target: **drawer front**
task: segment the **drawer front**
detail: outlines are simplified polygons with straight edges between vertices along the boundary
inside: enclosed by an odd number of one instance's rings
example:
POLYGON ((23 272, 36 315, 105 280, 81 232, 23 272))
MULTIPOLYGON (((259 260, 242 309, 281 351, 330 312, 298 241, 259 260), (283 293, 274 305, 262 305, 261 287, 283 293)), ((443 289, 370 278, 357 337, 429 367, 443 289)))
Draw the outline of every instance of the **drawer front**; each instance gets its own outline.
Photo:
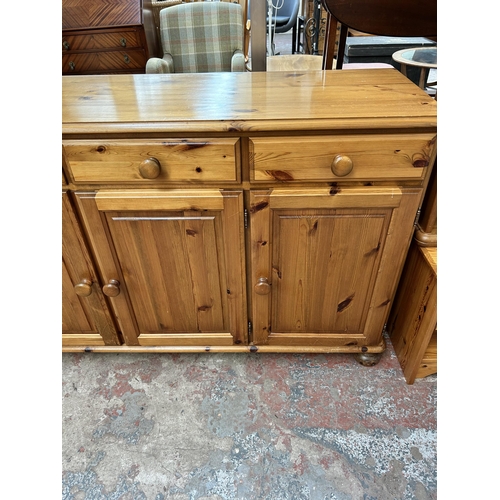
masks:
POLYGON ((100 66, 103 71, 108 70, 141 70, 145 71, 145 68, 147 60, 145 52, 142 50, 128 50, 126 51, 120 51, 100 52, 99 55, 100 66))
POLYGON ((435 134, 417 134, 407 135, 395 134, 389 135, 290 137, 255 137, 250 139, 249 144, 251 181, 314 181, 412 179, 423 179, 435 146, 435 134))
POLYGON ((188 182, 240 182, 240 148, 239 139, 198 138, 196 139, 135 140, 121 140, 101 142, 91 141, 63 141, 64 148, 69 170, 75 182, 86 183, 159 182, 165 183, 188 182))
POLYGON ((142 48, 140 34, 135 31, 119 31, 113 32, 86 34, 65 35, 62 39, 62 52, 65 53, 71 51, 87 51, 107 49, 119 49, 142 48))
POLYGON ((100 64, 98 54, 89 52, 90 53, 74 54, 69 53, 67 54, 63 54, 62 59, 62 74, 75 74, 87 72, 96 72, 100 71, 100 64))
POLYGON ((93 52, 85 53, 70 53, 62 55, 62 70, 63 74, 74 74, 94 72, 105 72, 117 70, 124 71, 145 70, 146 61, 147 59, 144 50, 131 50, 127 51, 93 52))

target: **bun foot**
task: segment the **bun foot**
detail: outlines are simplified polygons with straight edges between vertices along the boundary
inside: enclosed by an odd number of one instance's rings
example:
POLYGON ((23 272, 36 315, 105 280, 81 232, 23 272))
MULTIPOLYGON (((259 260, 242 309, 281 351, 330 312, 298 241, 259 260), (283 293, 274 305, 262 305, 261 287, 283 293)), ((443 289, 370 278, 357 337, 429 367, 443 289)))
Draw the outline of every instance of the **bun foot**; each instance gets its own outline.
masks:
POLYGON ((382 356, 382 353, 356 353, 354 356, 357 361, 364 366, 375 366, 380 360, 382 356))

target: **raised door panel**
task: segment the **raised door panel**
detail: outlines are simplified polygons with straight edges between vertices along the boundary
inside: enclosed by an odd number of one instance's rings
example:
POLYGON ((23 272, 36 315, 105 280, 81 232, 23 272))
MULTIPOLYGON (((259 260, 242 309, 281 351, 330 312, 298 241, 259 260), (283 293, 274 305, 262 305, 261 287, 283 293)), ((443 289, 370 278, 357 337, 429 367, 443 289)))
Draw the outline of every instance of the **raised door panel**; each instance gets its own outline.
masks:
POLYGON ((154 191, 127 190, 123 191, 101 191, 96 194, 84 193, 77 194, 106 282, 115 284, 111 299, 117 312, 126 343, 130 345, 204 346, 241 344, 247 342, 244 264, 242 193, 215 190, 189 191, 182 190, 154 191))
POLYGON ((62 322, 63 346, 80 345, 121 345, 120 339, 100 288, 96 274, 76 218, 71 205, 68 194, 63 193, 62 218, 62 322))
POLYGON ((250 210, 252 255, 251 259, 253 340, 255 344, 310 346, 343 346, 380 348, 382 341, 382 330, 404 254, 410 238, 414 216, 418 206, 419 192, 404 193, 398 188, 376 188, 364 187, 339 190, 323 189, 294 190, 280 189, 252 192, 250 210))
POLYGON ((273 211, 272 254, 273 292, 271 305, 273 332, 310 333, 333 333, 362 334, 367 314, 367 300, 373 288, 374 279, 390 216, 390 209, 384 209, 288 210, 284 209, 273 211), (357 242, 356 246, 352 245, 353 240, 357 242))

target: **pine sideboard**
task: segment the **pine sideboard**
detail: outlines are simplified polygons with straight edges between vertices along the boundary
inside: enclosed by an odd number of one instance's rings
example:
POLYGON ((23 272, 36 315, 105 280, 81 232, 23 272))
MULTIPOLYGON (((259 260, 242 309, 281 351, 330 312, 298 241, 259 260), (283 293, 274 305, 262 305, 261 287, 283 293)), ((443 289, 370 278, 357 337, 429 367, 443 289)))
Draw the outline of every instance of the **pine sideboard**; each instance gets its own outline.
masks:
POLYGON ((385 348, 383 333, 436 156, 437 103, 395 69, 365 70, 154 75, 63 76, 62 92, 63 246, 63 350, 109 352, 328 352, 355 353, 364 364, 375 364, 385 348))

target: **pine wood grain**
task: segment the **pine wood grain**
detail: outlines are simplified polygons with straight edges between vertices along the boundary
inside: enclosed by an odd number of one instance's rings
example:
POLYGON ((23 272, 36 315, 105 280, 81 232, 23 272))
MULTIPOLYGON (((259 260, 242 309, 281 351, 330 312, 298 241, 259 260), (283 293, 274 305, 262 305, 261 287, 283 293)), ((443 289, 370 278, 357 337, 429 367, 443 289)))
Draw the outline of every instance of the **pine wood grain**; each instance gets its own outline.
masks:
POLYGON ((394 69, 372 69, 368 71, 359 70, 293 73, 281 72, 225 73, 216 77, 212 74, 197 74, 195 78, 187 74, 163 75, 64 76, 62 86, 63 134, 170 132, 178 132, 182 128, 184 135, 193 132, 279 131, 302 130, 349 130, 363 128, 374 130, 406 129, 416 127, 426 127, 435 131, 437 102, 394 69))
POLYGON ((62 203, 62 230, 63 234, 62 245, 62 317, 63 345, 87 343, 91 341, 92 345, 102 344, 113 345, 121 345, 120 340, 99 285, 98 277, 96 273, 80 227, 67 193, 63 192, 62 203), (89 296, 84 297, 78 296, 75 291, 75 286, 84 280, 91 284, 89 296))
POLYGON ((131 345, 139 345, 188 343, 186 345, 209 345, 213 342, 225 344, 246 341, 245 282, 244 276, 242 191, 222 194, 219 190, 120 190, 77 195, 90 236, 106 281, 113 279, 120 282, 120 293, 111 299, 116 309, 122 330, 131 345))
POLYGON ((412 231, 412 222, 407 215, 417 210, 420 189, 401 190, 394 188, 359 188, 349 187, 334 195, 325 189, 297 189, 287 188, 250 192, 251 263, 251 283, 255 285, 262 276, 270 283, 271 293, 267 295, 252 294, 253 339, 255 344, 333 345, 375 345, 381 340, 383 322, 388 313, 391 297, 412 231))
POLYGON ((433 334, 422 357, 416 376, 416 378, 423 378, 429 375, 437 373, 437 329, 433 334))
POLYGON ((304 352, 321 354, 338 353, 344 354, 349 353, 356 354, 361 352, 376 353, 383 353, 386 347, 385 343, 383 339, 379 345, 365 347, 349 345, 309 345, 305 347, 301 345, 204 345, 157 345, 123 346, 116 347, 110 346, 97 346, 93 347, 85 346, 68 346, 64 348, 64 352, 80 352, 113 353, 119 352, 126 353, 238 353, 245 353, 249 354, 264 353, 282 353, 299 354, 304 352))
POLYGON ((168 190, 156 189, 143 190, 129 189, 121 189, 117 190, 101 190, 96 193, 96 204, 99 210, 174 210, 222 210, 224 206, 224 200, 220 190, 214 189, 172 189, 168 190))
POLYGON ((75 182, 105 183, 110 182, 143 182, 151 184, 150 180, 142 177, 138 168, 142 161, 151 157, 155 158, 160 164, 160 174, 155 180, 155 185, 159 182, 219 182, 239 180, 240 167, 239 139, 200 138, 192 139, 183 138, 175 140, 123 140, 95 142, 97 141, 62 141, 71 174, 75 182))
POLYGON ((413 384, 416 378, 437 372, 437 248, 422 248, 415 241, 411 247, 404 267, 402 279, 399 285, 394 306, 391 312, 388 330, 397 356, 408 384, 413 384))
POLYGON ((257 181, 284 180, 289 181, 312 180, 340 180, 332 171, 332 160, 339 154, 348 156, 353 161, 353 170, 342 180, 413 179, 423 179, 430 161, 430 156, 433 150, 435 134, 394 135, 365 134, 358 136, 320 136, 295 138, 277 137, 266 137, 250 138, 251 179, 257 181))

